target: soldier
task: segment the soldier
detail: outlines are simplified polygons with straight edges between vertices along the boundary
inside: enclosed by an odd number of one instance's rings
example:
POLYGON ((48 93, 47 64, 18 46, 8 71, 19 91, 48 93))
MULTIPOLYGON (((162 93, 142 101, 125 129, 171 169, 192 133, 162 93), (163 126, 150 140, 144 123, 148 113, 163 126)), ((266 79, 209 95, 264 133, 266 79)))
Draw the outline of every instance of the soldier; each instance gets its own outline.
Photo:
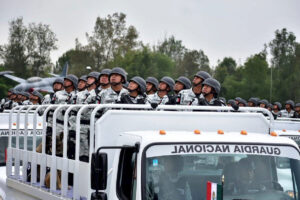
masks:
POLYGON ((293 109, 295 104, 294 103, 292 100, 288 100, 287 102, 286 100, 285 106, 285 110, 281 110, 281 116, 286 118, 290 118, 293 117, 294 113, 294 110, 293 109))
POLYGON ((97 96, 97 102, 101 103, 102 104, 107 104, 114 103, 118 102, 123 94, 128 94, 128 90, 126 90, 123 86, 123 84, 127 82, 127 75, 126 71, 122 68, 118 67, 116 67, 112 69, 110 74, 109 77, 111 87, 101 91, 97 96))
MULTIPOLYGON (((87 79, 86 86, 87 84, 87 89, 77 93, 76 98, 76 104, 88 104, 95 103, 96 99, 96 94, 95 90, 97 87, 97 82, 100 74, 101 73, 93 71, 95 72, 91 72, 87 75, 87 79)), ((89 121, 92 110, 89 109, 82 114, 80 124, 81 122, 80 133, 80 154, 79 156, 81 161, 89 162, 88 161, 89 149, 89 131, 90 121, 89 121)), ((73 110, 69 119, 69 126, 68 149, 68 158, 73 159, 75 158, 76 133, 76 118, 79 108, 73 110)))
POLYGON ((175 84, 174 80, 170 77, 166 76, 160 80, 158 91, 154 94, 148 95, 147 98, 147 103, 152 104, 156 104, 160 105, 160 104, 164 105, 165 104, 169 104, 172 97, 170 93, 172 92, 175 84))
POLYGON ((18 106, 17 100, 17 96, 18 92, 14 89, 10 91, 12 92, 12 93, 9 98, 10 100, 5 103, 4 105, 4 109, 11 109, 16 106, 18 106))
POLYGON ((216 106, 221 106, 223 105, 221 101, 217 99, 221 89, 221 86, 219 82, 215 79, 211 78, 208 78, 204 80, 202 84, 202 91, 203 97, 199 99, 199 105, 216 106))
POLYGON ((2 99, 1 102, 0 108, 0 112, 3 112, 6 103, 7 104, 9 105, 10 100, 11 102, 11 97, 13 93, 13 89, 14 90, 12 87, 11 89, 9 89, 7 93, 7 97, 2 99))
POLYGON ((41 105, 43 99, 43 95, 37 91, 33 91, 30 96, 30 100, 33 105, 41 105))
POLYGON ((174 105, 175 104, 180 104, 181 98, 181 94, 179 94, 180 91, 190 89, 191 87, 191 82, 187 77, 181 76, 177 79, 176 79, 175 83, 174 90, 175 95, 170 99, 169 103, 174 105))
POLYGON ((21 92, 22 96, 22 105, 32 105, 31 101, 29 100, 30 96, 30 93, 26 92, 21 92))
POLYGON ((295 107, 295 111, 293 117, 294 118, 300 118, 300 103, 297 103, 295 107))
POLYGON ((229 99, 227 103, 227 106, 230 107, 233 105, 236 105, 236 103, 234 99, 229 99))
POLYGON ((263 99, 259 101, 259 107, 264 108, 268 109, 267 108, 267 106, 269 102, 265 99, 263 99))
POLYGON ((183 105, 198 105, 198 98, 200 97, 202 90, 202 82, 206 79, 211 77, 211 75, 204 71, 200 71, 196 73, 192 82, 193 87, 189 89, 183 90, 179 92, 180 98, 180 104, 183 105))
POLYGON ((159 83, 157 79, 154 77, 148 77, 146 80, 146 94, 149 95, 153 94, 157 92, 159 83))
POLYGON ((55 97, 55 93, 64 89, 63 86, 63 78, 60 77, 56 79, 55 80, 53 83, 53 89, 54 93, 52 93, 45 95, 45 96, 42 102, 43 105, 48 104, 54 104, 56 99, 55 97))
POLYGON ((87 79, 87 75, 85 75, 81 76, 78 80, 78 89, 77 87, 78 92, 84 91, 86 88, 87 79))
POLYGON ((244 100, 240 97, 236 97, 235 100, 237 106, 239 104, 241 100, 244 100))
POLYGON ((271 113, 272 111, 273 105, 270 103, 267 104, 267 108, 271 113))
POLYGON ((124 94, 121 96, 121 100, 117 103, 128 104, 145 104, 146 98, 145 91, 146 93, 146 83, 144 79, 138 76, 134 76, 129 82, 128 90, 129 92, 128 94, 124 94))
POLYGON ((15 92, 17 96, 15 100, 15 101, 17 104, 18 105, 22 105, 23 97, 22 91, 17 91, 16 89, 16 92, 15 92))
POLYGON ((241 97, 238 102, 240 103, 238 103, 239 107, 246 107, 247 105, 247 104, 246 100, 242 99, 241 97))
POLYGON ((186 89, 190 89, 191 87, 191 82, 188 78, 184 76, 180 76, 177 80, 176 78, 174 89, 174 92, 177 96, 181 90, 186 89))
POLYGON ((281 103, 280 102, 276 102, 273 104, 272 113, 275 119, 278 117, 281 117, 281 112, 280 111, 282 107, 281 103))
POLYGON ((252 97, 250 99, 249 97, 248 103, 248 107, 256 107, 258 104, 258 102, 256 98, 252 97))
POLYGON ((110 87, 109 76, 111 72, 111 69, 103 69, 100 73, 99 79, 98 80, 99 82, 98 93, 102 90, 108 89, 110 87))
MULTIPOLYGON (((54 104, 75 104, 77 85, 78 87, 78 79, 75 75, 71 74, 68 74, 64 79, 63 84, 64 90, 57 91, 55 94, 55 100, 54 104)), ((56 155, 61 157, 63 152, 63 141, 64 121, 64 113, 66 109, 62 109, 57 115, 56 124, 56 155)), ((50 173, 47 173, 45 180, 45 183, 46 187, 50 187, 50 173)), ((61 187, 60 182, 61 171, 58 170, 57 175, 57 183, 59 189, 61 187)), ((51 148, 52 143, 51 144, 52 136, 52 131, 48 136, 50 142, 49 145, 51 148)), ((50 149, 49 153, 51 153, 51 149, 50 149)))

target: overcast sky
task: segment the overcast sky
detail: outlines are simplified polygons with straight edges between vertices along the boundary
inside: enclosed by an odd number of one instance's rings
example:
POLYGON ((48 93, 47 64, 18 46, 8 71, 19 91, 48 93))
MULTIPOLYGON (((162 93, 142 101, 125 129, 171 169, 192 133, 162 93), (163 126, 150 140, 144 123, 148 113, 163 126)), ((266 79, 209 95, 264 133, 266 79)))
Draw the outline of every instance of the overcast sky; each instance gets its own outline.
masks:
POLYGON ((104 17, 115 12, 124 12, 127 16, 127 24, 135 26, 138 30, 140 39, 144 42, 152 45, 162 40, 167 36, 174 35, 177 39, 182 40, 184 45, 190 49, 202 49, 209 58, 212 65, 216 65, 218 59, 221 60, 226 56, 230 56, 237 60, 238 63, 243 63, 247 57, 263 50, 263 45, 273 39, 275 30, 285 27, 290 31, 294 32, 299 43, 300 33, 300 0, 151 0, 149 1, 139 0, 23 0, 0 0, 0 45, 7 43, 8 35, 8 22, 18 17, 22 16, 26 25, 31 22, 49 24, 52 30, 56 33, 58 40, 58 50, 54 51, 51 56, 53 62, 66 51, 75 47, 75 38, 79 38, 81 43, 86 44, 85 32, 91 33, 93 29, 97 16, 104 17))

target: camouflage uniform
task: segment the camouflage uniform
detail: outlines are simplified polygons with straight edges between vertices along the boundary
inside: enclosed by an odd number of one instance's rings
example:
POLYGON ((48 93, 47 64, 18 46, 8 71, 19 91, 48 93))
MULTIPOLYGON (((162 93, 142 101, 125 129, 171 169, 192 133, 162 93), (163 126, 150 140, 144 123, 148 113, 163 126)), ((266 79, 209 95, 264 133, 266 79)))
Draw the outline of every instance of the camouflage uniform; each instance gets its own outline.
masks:
POLYGON ((102 104, 110 104, 118 102, 122 101, 121 100, 121 96, 125 94, 128 94, 128 90, 124 88, 123 87, 119 93, 115 92, 110 86, 110 88, 103 90, 97 95, 97 100, 102 104))
POLYGON ((200 98, 199 101, 198 99, 199 105, 210 106, 223 106, 226 104, 223 104, 220 100, 216 98, 212 98, 209 102, 204 98, 200 98))
MULTIPOLYGON (((90 116, 92 112, 93 109, 88 109, 87 111, 83 112, 81 116, 80 135, 80 160, 84 161, 88 161, 89 149, 89 140, 90 116)), ((76 132, 76 123, 77 113, 79 109, 80 108, 73 110, 72 115, 69 119, 70 129, 69 127, 68 152, 68 157, 74 159, 75 157, 76 132)), ((77 95, 76 100, 76 104, 91 104, 95 103, 96 99, 96 91, 94 90, 89 91, 87 90, 83 90, 85 91, 78 92, 77 95)))
POLYGON ((178 97, 180 99, 179 102, 180 100, 180 105, 198 105, 199 101, 198 103, 198 98, 203 98, 203 95, 201 94, 197 95, 193 92, 192 88, 184 90, 183 90, 179 92, 178 97))
POLYGON ((147 104, 150 104, 155 103, 160 105, 164 105, 168 103, 169 102, 169 98, 168 95, 163 96, 162 98, 160 97, 159 96, 157 91, 155 94, 148 95, 146 100, 147 104))
POLYGON ((32 102, 30 100, 26 100, 22 102, 22 105, 32 105, 32 102))
POLYGON ((124 94, 121 98, 121 100, 117 103, 128 104, 145 104, 146 102, 146 97, 143 95, 139 95, 135 97, 133 97, 128 94, 124 94))
POLYGON ((289 112, 285 109, 280 111, 280 116, 277 117, 291 118, 292 118, 294 114, 294 110, 292 110, 289 112))

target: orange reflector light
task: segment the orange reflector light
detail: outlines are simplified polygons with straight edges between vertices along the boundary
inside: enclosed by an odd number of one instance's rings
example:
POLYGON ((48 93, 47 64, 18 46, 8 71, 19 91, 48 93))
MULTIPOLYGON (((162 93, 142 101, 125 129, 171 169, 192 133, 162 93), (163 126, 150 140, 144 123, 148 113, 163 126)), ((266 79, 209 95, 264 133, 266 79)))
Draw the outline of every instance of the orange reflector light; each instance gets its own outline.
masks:
POLYGON ((224 131, 222 130, 218 130, 218 134, 224 134, 224 131))
POLYGON ((194 130, 195 135, 196 134, 200 134, 201 133, 200 130, 194 130))
POLYGON ((246 130, 242 130, 240 134, 243 135, 247 135, 247 131, 246 130))
POLYGON ((297 131, 300 132, 300 130, 297 131))
POLYGON ((159 134, 161 135, 165 135, 166 133, 166 131, 164 130, 160 130, 159 134))
POLYGON ((277 136, 277 133, 275 132, 271 132, 270 135, 273 136, 277 136))
POLYGON ((284 132, 286 132, 286 129, 281 130, 284 132))
POLYGON ((38 126, 41 126, 41 123, 39 123, 38 126))
POLYGON ((13 123, 14 126, 16 126, 16 123, 13 123))

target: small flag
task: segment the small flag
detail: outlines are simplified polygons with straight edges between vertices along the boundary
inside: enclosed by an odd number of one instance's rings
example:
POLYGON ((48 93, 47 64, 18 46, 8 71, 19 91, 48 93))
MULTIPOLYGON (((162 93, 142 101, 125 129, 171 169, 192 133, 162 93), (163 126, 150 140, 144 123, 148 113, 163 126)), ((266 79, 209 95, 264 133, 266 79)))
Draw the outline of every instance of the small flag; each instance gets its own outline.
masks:
POLYGON ((208 181, 207 184, 207 193, 206 197, 207 196, 206 200, 223 200, 223 192, 222 185, 220 184, 215 183, 208 181))

